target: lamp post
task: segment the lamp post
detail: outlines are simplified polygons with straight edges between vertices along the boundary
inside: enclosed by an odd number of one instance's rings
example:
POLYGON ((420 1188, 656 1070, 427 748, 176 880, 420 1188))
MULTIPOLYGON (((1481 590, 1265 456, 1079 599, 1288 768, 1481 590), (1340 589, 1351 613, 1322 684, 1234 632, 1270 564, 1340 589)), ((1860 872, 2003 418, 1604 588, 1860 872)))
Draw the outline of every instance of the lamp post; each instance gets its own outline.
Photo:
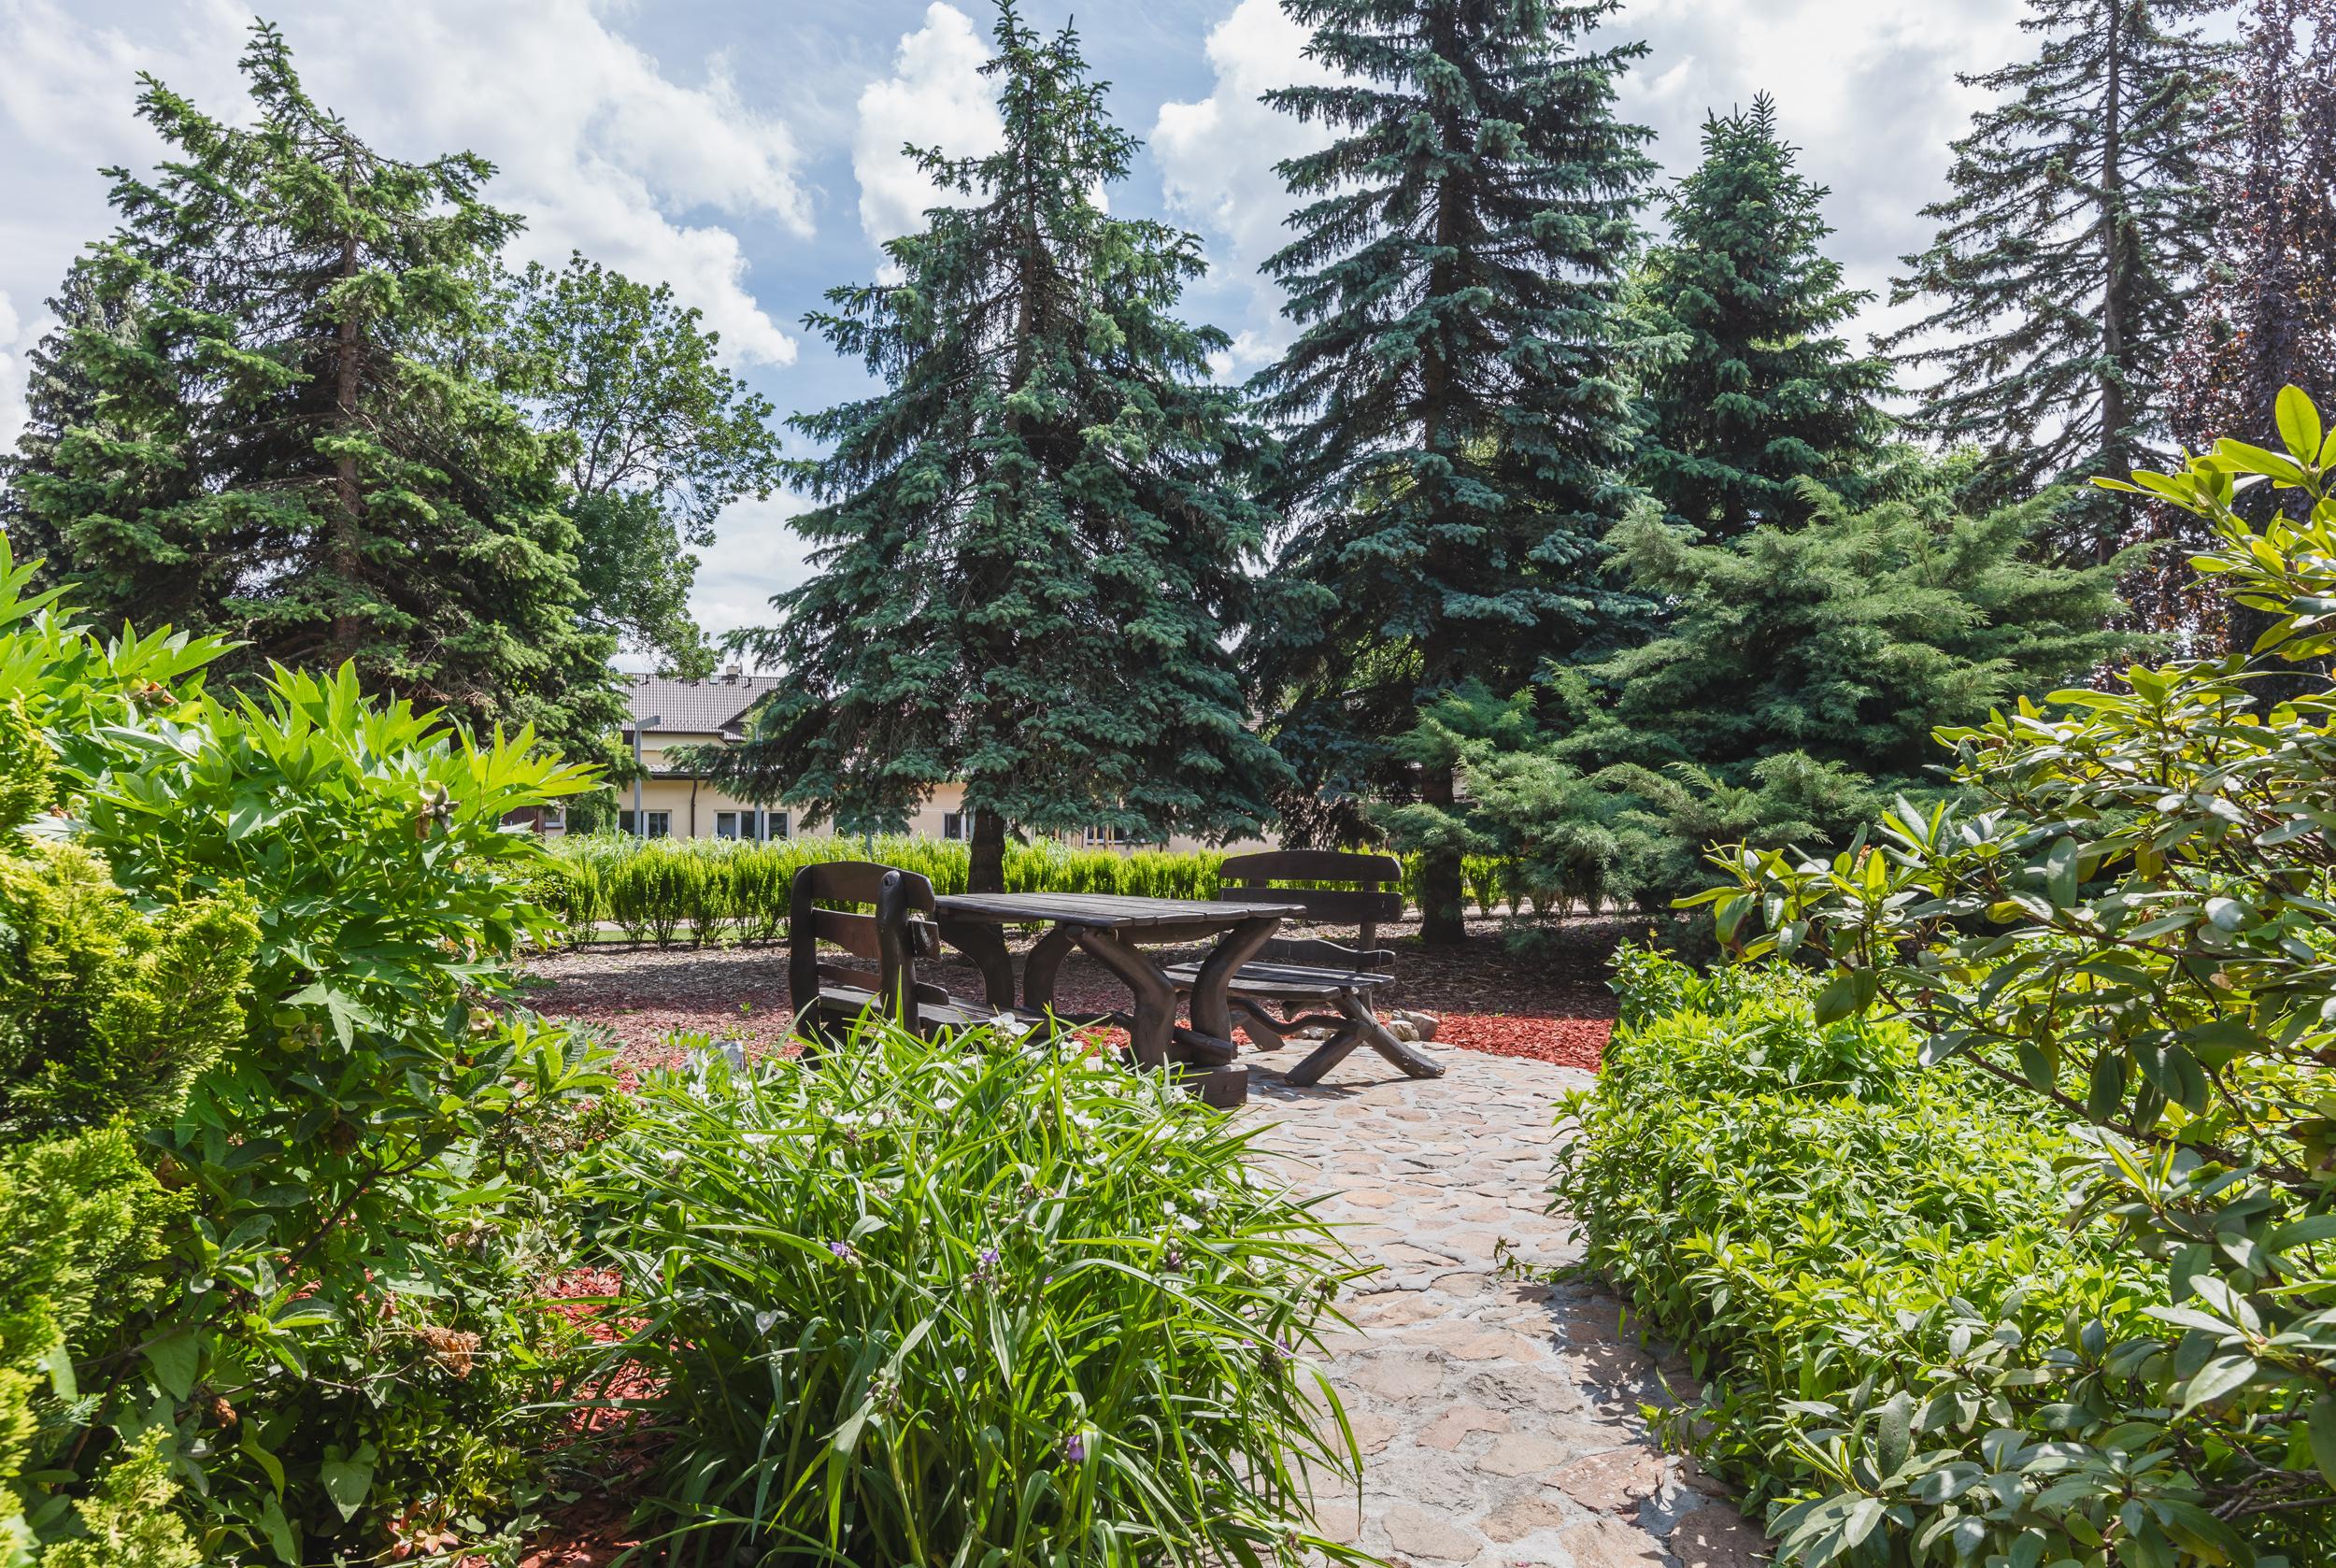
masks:
POLYGON ((635 764, 634 795, 635 838, 645 843, 648 837, 643 800, 644 772, 642 755, 642 734, 645 730, 662 723, 662 716, 651 716, 645 719, 636 719, 632 729, 633 758, 635 764))

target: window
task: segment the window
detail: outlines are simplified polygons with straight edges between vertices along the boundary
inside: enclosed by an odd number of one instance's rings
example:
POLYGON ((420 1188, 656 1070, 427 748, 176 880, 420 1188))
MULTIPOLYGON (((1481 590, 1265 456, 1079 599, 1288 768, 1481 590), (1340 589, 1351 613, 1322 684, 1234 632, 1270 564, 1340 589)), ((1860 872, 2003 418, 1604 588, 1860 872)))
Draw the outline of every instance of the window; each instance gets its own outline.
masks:
MULTIPOLYGON (((643 813, 647 826, 647 836, 650 838, 662 838, 670 835, 671 812, 667 810, 648 810, 643 813)), ((619 811, 619 826, 621 833, 632 835, 636 833, 634 813, 628 808, 619 811)))
MULTIPOLYGON (((715 825, 715 836, 719 839, 736 839, 739 835, 739 813, 733 811, 724 811, 716 813, 715 825)), ((748 833, 751 836, 751 817, 749 813, 748 833)))
POLYGON ((786 839, 791 836, 790 814, 785 811, 774 811, 767 814, 768 837, 773 840, 786 839))
POLYGON ((948 812, 944 814, 942 821, 942 836, 945 841, 962 842, 968 839, 966 815, 962 812, 948 812))
POLYGON ((1091 849, 1128 848, 1132 842, 1125 830, 1116 827, 1094 826, 1085 829, 1085 847, 1091 849))

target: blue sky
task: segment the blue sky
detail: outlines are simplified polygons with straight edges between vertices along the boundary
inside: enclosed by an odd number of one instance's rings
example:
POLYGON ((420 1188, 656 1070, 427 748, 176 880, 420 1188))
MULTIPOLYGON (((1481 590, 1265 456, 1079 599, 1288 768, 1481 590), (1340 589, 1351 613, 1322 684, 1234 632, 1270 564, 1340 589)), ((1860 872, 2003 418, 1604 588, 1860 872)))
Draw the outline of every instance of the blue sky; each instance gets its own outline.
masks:
MULTIPOLYGON (((575 248, 635 277, 667 281, 721 331, 732 365, 787 413, 854 393, 862 378, 799 323, 828 286, 874 275, 879 238, 912 221, 924 197, 894 150, 904 138, 973 152, 995 124, 976 74, 991 18, 986 0, 691 0, 605 5, 589 0, 286 0, 264 12, 284 29, 310 88, 384 150, 411 157, 467 147, 500 165, 493 198, 531 219, 521 254, 557 260, 575 248)), ((1884 292, 1894 258, 1928 238, 1918 209, 1941 189, 1948 150, 1979 100, 1954 75, 1994 66, 2020 50, 2017 0, 1631 0, 1600 36, 1651 44, 1626 87, 1625 110, 1659 131, 1658 155, 1674 175, 1692 164, 1702 117, 1772 91, 1811 175, 1834 188, 1835 247, 1859 285, 1884 292)), ((1187 310, 1237 336, 1228 371, 1244 375, 1285 341, 1273 291, 1256 276, 1287 206, 1270 165, 1308 144, 1308 132, 1255 103, 1258 92, 1308 76, 1302 34, 1270 0, 1027 0, 1025 15, 1049 28, 1074 15, 1122 122, 1147 142, 1130 178, 1108 193, 1114 211, 1170 218, 1201 233, 1213 266, 1187 310)), ((141 69, 232 119, 246 113, 234 65, 252 13, 214 0, 0 0, 0 442, 21 426, 24 354, 48 328, 43 304, 77 249, 109 227, 101 164, 150 164, 159 149, 131 113, 141 69)), ((700 571, 699 615, 716 631, 761 620, 768 594, 802 577, 802 548, 784 521, 798 501, 734 507, 700 571)), ((1877 303, 1864 327, 1895 319, 1877 303)))

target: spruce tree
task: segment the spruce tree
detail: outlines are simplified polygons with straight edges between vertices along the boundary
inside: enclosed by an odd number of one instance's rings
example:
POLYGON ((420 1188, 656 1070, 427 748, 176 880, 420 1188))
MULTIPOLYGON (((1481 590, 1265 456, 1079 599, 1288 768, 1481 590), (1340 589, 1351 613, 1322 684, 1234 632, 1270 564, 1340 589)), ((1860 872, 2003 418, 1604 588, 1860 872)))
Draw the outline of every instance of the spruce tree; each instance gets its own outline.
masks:
MULTIPOLYGON (((2215 258, 2171 365, 2174 432, 2186 448, 2203 449, 2224 435, 2278 451, 2286 447, 2273 417, 2281 389, 2299 385, 2322 407, 2336 406, 2336 0, 2254 0, 2237 62, 2218 111, 2223 129, 2215 181, 2220 210, 2212 235, 2215 258)), ((2156 624, 2180 632, 2201 647, 2226 641, 2231 652, 2245 652, 2275 616, 2237 604, 2187 566, 2187 558, 2214 539, 2200 519, 2168 506, 2149 508, 2152 534, 2170 542, 2137 584, 2137 596, 2156 624)), ((2240 511, 2259 525, 2276 512, 2281 496, 2259 485, 2237 499, 2240 511)))
POLYGON ((121 227, 78 263, 63 297, 65 325, 41 354, 33 427, 8 471, 10 523, 101 620, 231 635, 245 644, 224 673, 352 663, 366 685, 442 707, 469 725, 530 722, 572 744, 593 746, 621 715, 605 666, 614 639, 586 627, 555 453, 477 370, 496 320, 493 258, 520 221, 479 197, 491 166, 466 153, 412 164, 380 155, 304 91, 280 35, 261 23, 242 62, 258 115, 249 129, 216 118, 147 77, 138 109, 176 154, 151 179, 108 169, 121 227))
POLYGON ((1184 284, 1204 267, 1197 237, 1153 222, 1109 217, 1098 192, 1125 175, 1136 142, 1112 122, 1071 30, 1044 38, 1001 2, 986 74, 997 83, 1004 142, 993 155, 961 160, 909 150, 937 187, 964 200, 926 213, 927 230, 885 247, 899 280, 839 288, 809 323, 883 383, 873 395, 791 421, 828 454, 799 464, 799 480, 825 504, 794 522, 815 544, 816 577, 775 600, 779 624, 738 640, 791 677, 754 717, 748 739, 710 760, 755 798, 788 801, 850 832, 897 829, 938 784, 961 780, 973 820, 971 887, 999 890, 1008 826, 1047 831, 1105 824, 1146 835, 1246 836, 1261 831, 1282 770, 1273 750, 1254 735, 1226 636, 1246 611, 1248 565, 1261 550, 1268 517, 1247 488, 1261 439, 1233 392, 1210 385, 1206 359, 1229 339, 1174 317, 1184 284))
MULTIPOLYGON (((2227 48, 2205 38, 2196 20, 2219 11, 2223 0, 2031 0, 2020 26, 2040 38, 2035 57, 1960 80, 2000 95, 1954 147, 1950 196, 1923 209, 1941 224, 1930 249, 1906 258, 1892 301, 1933 300, 1933 311, 1882 342, 1911 366, 1937 371, 1914 422, 1949 444, 1976 443, 1989 455, 1987 483, 2007 497, 2139 466, 2167 439, 2163 371, 2206 260, 2211 214, 2203 145, 2209 102, 2227 48)), ((2135 530, 2126 499, 2089 487, 2078 490, 2053 533, 2053 547, 2075 560, 2106 561, 2135 530)))
MULTIPOLYGON (((1394 739, 1413 730, 1422 707, 1471 678, 1509 690, 1545 658, 1565 658, 1616 635, 1641 606, 1602 580, 1602 535, 1621 507, 1631 433, 1617 295, 1636 238, 1634 214, 1652 171, 1644 131, 1616 118, 1616 81, 1642 46, 1590 50, 1583 39, 1616 6, 1608 0, 1284 0, 1289 15, 1315 29, 1309 54, 1348 79, 1335 85, 1275 90, 1266 101, 1338 135, 1329 148, 1279 165, 1291 192, 1306 203, 1289 221, 1298 236, 1268 263, 1302 335, 1258 385, 1289 438, 1283 485, 1292 527, 1276 564, 1285 600, 1255 654, 1285 703, 1275 740, 1299 766, 1302 799, 1415 793, 1430 807, 1451 805, 1455 776, 1448 764, 1408 764, 1394 739)), ((1428 941, 1462 940, 1460 853, 1442 847, 1428 853, 1420 892, 1428 941)), ((1344 823, 1291 812, 1285 828, 1335 833, 1344 823)))
POLYGON ((1651 250, 1634 284, 1635 308, 1648 336, 1663 340, 1643 379, 1645 441, 1637 459, 1637 478, 1669 513, 1716 541, 1760 525, 1796 524, 1812 510, 1802 481, 1814 480, 1852 503, 1860 500, 1887 427, 1877 402, 1891 390, 1887 360, 1855 356, 1840 332, 1871 296, 1845 286, 1841 267, 1818 249, 1830 231, 1819 210, 1828 191, 1797 172, 1797 152, 1778 135, 1774 101, 1763 93, 1747 110, 1706 119, 1702 161, 1668 196, 1669 243, 1651 250))

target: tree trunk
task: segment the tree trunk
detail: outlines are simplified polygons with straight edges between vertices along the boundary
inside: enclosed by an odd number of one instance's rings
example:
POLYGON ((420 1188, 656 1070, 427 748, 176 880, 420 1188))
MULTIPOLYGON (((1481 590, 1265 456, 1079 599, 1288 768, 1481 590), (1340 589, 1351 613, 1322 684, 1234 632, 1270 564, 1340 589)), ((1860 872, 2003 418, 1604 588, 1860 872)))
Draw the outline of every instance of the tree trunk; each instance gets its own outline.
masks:
MULTIPOLYGON (((1423 943, 1432 946, 1459 946, 1468 941, 1464 919, 1462 857, 1457 849, 1431 849, 1424 852, 1419 883, 1423 943)), ((1449 813, 1456 801, 1455 772, 1450 765, 1430 767, 1422 779, 1422 797, 1425 803, 1449 813)))
POLYGON ((1005 891, 1003 866, 1006 825, 1001 814, 988 808, 977 808, 973 812, 972 834, 969 848, 968 892, 976 893, 997 893, 1005 891))
MULTIPOLYGON (((361 630, 350 606, 360 565, 357 534, 361 502, 357 462, 354 453, 344 449, 336 459, 335 497, 329 548, 330 568, 335 579, 330 664, 335 668, 355 656, 361 630)), ((359 323, 353 302, 344 297, 336 334, 335 435, 346 440, 356 428, 362 359, 359 323)), ((343 240, 340 275, 344 280, 355 278, 360 252, 354 233, 343 240)))
MULTIPOLYGON (((2127 235, 2122 168, 2122 12, 2130 0, 2108 0, 2105 97, 2103 114, 2101 230, 2103 247, 2102 358, 2100 386, 2102 450, 2110 476, 2122 478, 2135 463, 2125 435, 2129 421, 2125 384, 2127 343, 2126 314, 2129 309, 2123 265, 2127 235)), ((2105 563, 2124 540, 2101 536, 2093 541, 2093 561, 2105 563)), ((2123 524, 2131 520, 2130 498, 2122 496, 2113 514, 2123 524)))

